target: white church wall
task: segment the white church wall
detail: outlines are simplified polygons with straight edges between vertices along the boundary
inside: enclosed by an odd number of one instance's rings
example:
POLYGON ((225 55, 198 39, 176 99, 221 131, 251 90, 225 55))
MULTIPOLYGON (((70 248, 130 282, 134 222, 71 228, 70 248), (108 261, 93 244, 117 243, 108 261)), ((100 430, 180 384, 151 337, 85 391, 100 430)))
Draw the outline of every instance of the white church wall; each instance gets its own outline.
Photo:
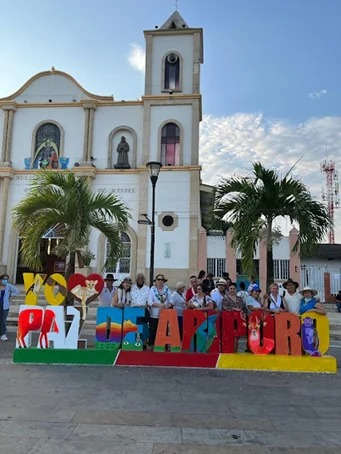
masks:
POLYGON ((15 100, 18 103, 24 103, 24 101, 31 103, 49 103, 49 100, 56 103, 80 101, 80 100, 91 99, 70 79, 62 75, 54 74, 55 75, 42 76, 33 81, 28 87, 24 89, 23 93, 16 97, 15 100))
POLYGON ((130 149, 128 156, 130 164, 135 161, 133 159, 133 154, 135 154, 137 167, 142 165, 142 157, 143 153, 142 149, 143 117, 143 105, 137 105, 135 106, 113 106, 101 107, 96 110, 94 118, 93 143, 93 155, 96 159, 95 165, 99 168, 107 168, 108 162, 108 149, 110 133, 115 129, 121 126, 127 126, 133 129, 137 136, 137 149, 133 150, 132 136, 124 130, 113 139, 112 152, 112 164, 114 165, 117 161, 117 153, 116 149, 122 135, 126 136, 127 142, 129 143, 130 149))
POLYGON ((182 55, 182 93, 192 93, 193 54, 193 36, 189 35, 184 35, 172 36, 168 35, 162 36, 158 35, 157 39, 153 38, 153 49, 152 72, 152 95, 159 94, 163 88, 161 85, 162 77, 162 60, 165 54, 174 51, 182 55))
MULTIPOLYGON (((160 173, 156 189, 156 211, 155 268, 183 269, 189 267, 189 226, 191 210, 190 203, 190 179, 189 172, 184 171, 180 172, 172 171, 169 171, 160 173), (178 225, 173 231, 166 231, 161 229, 158 224, 158 215, 164 212, 174 212, 178 219, 178 225)), ((149 265, 150 235, 148 235, 148 242, 146 250, 146 264, 149 265)), ((151 183, 148 186, 149 200, 150 198, 149 206, 151 206, 151 183)), ((152 214, 148 213, 149 217, 152 214)))
POLYGON ((0 146, 2 146, 3 140, 4 128, 4 124, 5 112, 2 110, 0 110, 0 146))

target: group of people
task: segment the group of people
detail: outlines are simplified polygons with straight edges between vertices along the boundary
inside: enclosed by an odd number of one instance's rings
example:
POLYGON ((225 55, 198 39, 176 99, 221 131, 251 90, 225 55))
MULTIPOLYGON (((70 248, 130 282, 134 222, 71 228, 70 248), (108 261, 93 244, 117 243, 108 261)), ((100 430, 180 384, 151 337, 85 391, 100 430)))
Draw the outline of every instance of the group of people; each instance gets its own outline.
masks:
MULTIPOLYGON (((308 311, 314 311, 320 314, 326 314, 326 310, 317 297, 317 290, 310 287, 305 287, 300 291, 298 290, 299 284, 290 278, 283 284, 284 291, 280 294, 280 289, 277 283, 271 283, 269 291, 261 296, 261 290, 252 276, 247 291, 245 283, 241 282, 238 290, 236 283, 232 282, 227 273, 215 282, 213 274, 202 271, 198 276, 190 276, 189 287, 183 282, 178 282, 173 293, 166 284, 167 280, 163 274, 157 274, 151 287, 145 283, 145 277, 143 273, 138 273, 133 284, 131 277, 125 277, 118 287, 114 286, 115 278, 113 274, 107 273, 105 280, 105 286, 99 296, 99 305, 110 307, 145 307, 146 318, 148 330, 144 333, 145 342, 148 338, 148 346, 153 347, 155 340, 160 312, 164 308, 172 308, 176 310, 179 324, 180 335, 182 335, 183 319, 183 313, 185 309, 193 309, 203 311, 241 311, 248 313, 259 309, 272 314, 283 312, 289 312, 301 315, 308 311)), ((0 340, 8 341, 6 323, 11 297, 20 293, 14 286, 10 284, 8 274, 0 275, 0 340)))
POLYGON ((290 278, 283 285, 284 291, 281 295, 278 283, 271 283, 269 291, 261 296, 261 290, 255 280, 251 278, 247 291, 245 283, 241 282, 238 289, 236 284, 226 275, 214 281, 212 274, 201 273, 197 276, 191 275, 188 288, 184 282, 178 282, 173 293, 166 284, 167 280, 163 274, 157 274, 151 287, 146 285, 144 275, 139 273, 134 284, 130 277, 126 277, 116 289, 114 285, 115 279, 113 274, 107 274, 105 279, 106 285, 99 297, 99 306, 126 307, 144 307, 150 332, 145 335, 148 339, 148 347, 153 347, 155 340, 160 312, 161 310, 172 308, 177 312, 180 333, 182 337, 183 319, 184 309, 193 309, 203 311, 239 311, 247 313, 258 310, 273 314, 284 312, 289 312, 301 315, 310 310, 322 314, 326 314, 325 308, 319 301, 316 290, 310 287, 306 287, 299 291, 299 284, 290 278))

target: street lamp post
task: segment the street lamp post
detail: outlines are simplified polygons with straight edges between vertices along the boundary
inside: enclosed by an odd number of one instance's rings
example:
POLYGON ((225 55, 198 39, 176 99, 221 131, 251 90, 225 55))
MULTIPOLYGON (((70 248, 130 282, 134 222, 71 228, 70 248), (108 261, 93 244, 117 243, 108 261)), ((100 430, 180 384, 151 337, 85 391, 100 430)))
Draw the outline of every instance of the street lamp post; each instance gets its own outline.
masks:
POLYGON ((152 216, 150 226, 151 224, 151 233, 150 256, 150 273, 149 277, 150 287, 153 285, 154 273, 154 267, 155 245, 155 188, 156 184, 162 164, 160 162, 152 161, 145 164, 148 169, 151 183, 152 183, 152 216))

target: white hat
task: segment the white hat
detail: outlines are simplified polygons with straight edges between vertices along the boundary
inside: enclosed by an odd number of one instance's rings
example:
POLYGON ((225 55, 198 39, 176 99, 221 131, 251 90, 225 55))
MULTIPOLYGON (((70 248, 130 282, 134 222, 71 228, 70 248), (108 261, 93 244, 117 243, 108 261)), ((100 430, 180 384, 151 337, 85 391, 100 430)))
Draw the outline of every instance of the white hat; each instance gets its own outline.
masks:
POLYGON ((312 288, 313 287, 307 286, 303 288, 299 293, 303 296, 303 295, 305 291, 309 291, 312 292, 313 296, 316 296, 318 292, 317 290, 312 288))
POLYGON ((186 284, 182 282, 178 282, 176 285, 176 290, 178 290, 182 288, 186 288, 186 284))

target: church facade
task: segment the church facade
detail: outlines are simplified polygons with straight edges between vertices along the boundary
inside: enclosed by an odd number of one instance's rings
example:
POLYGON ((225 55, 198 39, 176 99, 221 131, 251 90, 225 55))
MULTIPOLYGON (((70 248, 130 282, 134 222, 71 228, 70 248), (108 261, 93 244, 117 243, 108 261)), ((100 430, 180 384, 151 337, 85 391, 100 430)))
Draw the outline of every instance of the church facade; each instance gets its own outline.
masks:
MULTIPOLYGON (((70 75, 54 68, 35 75, 13 94, 0 100, 0 262, 1 271, 8 273, 14 282, 22 282, 22 273, 27 270, 20 257, 20 236, 11 228, 11 211, 30 189, 30 182, 43 167, 56 171, 71 171, 90 180, 93 191, 107 190, 116 194, 126 205, 131 215, 128 229, 121 233, 123 255, 113 272, 120 278, 140 272, 149 273, 150 226, 138 223, 144 213, 150 218, 152 189, 146 165, 147 161, 159 161, 163 164, 156 187, 156 217, 155 272, 163 272, 172 284, 198 272, 198 241, 201 225, 200 202, 199 128, 201 117, 200 66, 203 62, 203 32, 201 28, 190 28, 177 11, 159 28, 145 31, 146 48, 145 91, 140 101, 115 100, 112 96, 98 96, 87 91, 70 75)), ((62 236, 62 226, 56 225, 42 238, 41 249, 47 274, 63 271, 64 263, 53 255, 53 248, 62 236)), ((103 273, 107 250, 106 240, 96 231, 91 231, 89 249, 95 256, 90 265, 93 271, 103 273)))

